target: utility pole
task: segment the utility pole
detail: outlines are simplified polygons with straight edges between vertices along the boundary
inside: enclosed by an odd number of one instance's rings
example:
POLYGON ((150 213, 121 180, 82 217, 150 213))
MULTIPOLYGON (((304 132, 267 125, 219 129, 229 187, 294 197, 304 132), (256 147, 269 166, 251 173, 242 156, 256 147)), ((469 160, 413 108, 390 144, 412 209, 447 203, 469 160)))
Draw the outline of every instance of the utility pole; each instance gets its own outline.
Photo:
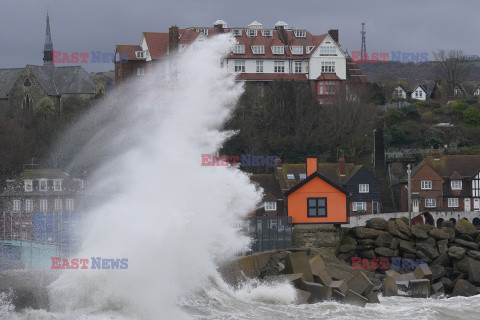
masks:
POLYGON ((362 36, 361 51, 361 63, 364 64, 367 58, 366 43, 366 36, 365 23, 362 23, 362 28, 361 32, 360 32, 362 36))
POLYGON ((409 164, 407 165, 408 183, 408 203, 409 221, 409 225, 411 228, 412 213, 411 202, 412 204, 411 197, 411 165, 409 164))

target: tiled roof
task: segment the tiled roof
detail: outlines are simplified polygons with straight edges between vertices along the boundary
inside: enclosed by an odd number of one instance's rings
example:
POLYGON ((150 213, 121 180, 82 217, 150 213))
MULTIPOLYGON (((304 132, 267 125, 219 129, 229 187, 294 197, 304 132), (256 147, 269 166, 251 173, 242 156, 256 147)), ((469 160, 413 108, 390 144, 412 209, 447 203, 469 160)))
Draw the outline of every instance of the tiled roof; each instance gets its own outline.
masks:
POLYGON ((148 32, 144 32, 143 35, 147 44, 149 51, 152 60, 159 59, 166 55, 169 43, 169 33, 148 32))
POLYGON ((136 51, 142 51, 141 47, 137 45, 117 45, 116 48, 116 53, 118 53, 121 55, 121 59, 128 59, 128 61, 139 60, 145 60, 143 59, 138 59, 135 54, 136 51))
POLYGON ((0 69, 0 99, 4 99, 7 98, 7 95, 13 87, 16 81, 22 72, 23 72, 24 68, 14 68, 12 69, 0 69))
POLYGON ((251 180, 255 182, 264 189, 265 195, 264 200, 272 200, 283 199, 283 197, 279 182, 274 174, 252 174, 250 177, 251 180), (272 195, 273 197, 275 199, 272 199, 272 195))
POLYGON ((277 73, 270 74, 266 73, 239 73, 237 77, 237 80, 253 81, 260 81, 283 80, 308 80, 306 75, 304 74, 289 74, 283 73, 285 74, 277 73))
POLYGON ((458 172, 454 176, 457 178, 464 177, 472 177, 480 171, 480 155, 442 155, 439 160, 434 160, 434 156, 428 156, 418 165, 412 170, 412 178, 424 165, 428 165, 443 178, 448 178, 453 176, 454 172, 458 172))
POLYGON ((341 80, 336 74, 330 73, 323 73, 315 80, 341 80))

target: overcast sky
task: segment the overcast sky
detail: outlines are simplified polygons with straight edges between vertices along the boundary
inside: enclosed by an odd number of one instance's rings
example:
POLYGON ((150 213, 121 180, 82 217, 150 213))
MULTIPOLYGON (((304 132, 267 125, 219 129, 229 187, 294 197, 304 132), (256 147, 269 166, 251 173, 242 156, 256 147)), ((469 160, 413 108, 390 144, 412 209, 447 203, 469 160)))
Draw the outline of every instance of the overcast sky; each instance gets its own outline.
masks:
MULTIPOLYGON (((210 0, 76 0, 0 0, 0 68, 23 67, 27 64, 42 65, 46 10, 49 10, 54 49, 69 53, 99 51, 112 54, 116 44, 139 44, 142 31, 167 32, 170 25, 177 25, 182 28, 196 26, 212 26, 217 19, 224 19, 230 27, 244 27, 256 19, 267 28, 272 28, 276 21, 283 20, 293 27, 304 28, 315 34, 325 33, 332 28, 339 29, 340 42, 344 49, 360 51, 361 42, 361 23, 366 22, 367 34, 366 38, 367 52, 389 52, 399 50, 405 52, 428 52, 431 61, 433 51, 439 49, 462 49, 468 54, 480 54, 479 28, 480 1, 466 0, 404 0, 400 1, 382 0, 328 0, 293 1, 278 0, 270 1, 258 0, 254 1, 210 0)), ((82 65, 89 71, 104 71, 113 70, 113 63, 89 63, 82 65)))

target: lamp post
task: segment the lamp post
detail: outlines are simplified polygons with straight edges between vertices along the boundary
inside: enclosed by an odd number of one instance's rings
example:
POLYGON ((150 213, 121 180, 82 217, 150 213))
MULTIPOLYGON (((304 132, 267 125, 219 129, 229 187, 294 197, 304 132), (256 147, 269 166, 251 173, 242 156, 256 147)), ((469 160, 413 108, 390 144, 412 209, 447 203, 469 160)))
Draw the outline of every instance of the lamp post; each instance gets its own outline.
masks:
POLYGON ((411 227, 412 212, 411 203, 412 205, 411 196, 411 165, 409 164, 407 165, 408 183, 408 203, 409 221, 409 226, 411 227))
POLYGON ((374 157, 373 160, 373 164, 375 170, 375 157, 376 153, 375 146, 375 137, 376 129, 374 129, 373 132, 373 157, 374 157))

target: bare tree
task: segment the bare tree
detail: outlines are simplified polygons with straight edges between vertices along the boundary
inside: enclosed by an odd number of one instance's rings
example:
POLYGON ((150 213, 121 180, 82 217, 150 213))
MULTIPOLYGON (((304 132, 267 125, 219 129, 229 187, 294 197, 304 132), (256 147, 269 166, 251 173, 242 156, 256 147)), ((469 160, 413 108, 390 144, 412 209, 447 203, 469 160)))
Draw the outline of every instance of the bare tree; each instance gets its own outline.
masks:
POLYGON ((451 50, 447 51, 443 49, 433 52, 434 57, 436 61, 436 69, 439 75, 445 84, 445 91, 448 97, 454 97, 454 89, 455 85, 459 84, 467 80, 472 64, 468 60, 466 54, 461 50, 451 50))

